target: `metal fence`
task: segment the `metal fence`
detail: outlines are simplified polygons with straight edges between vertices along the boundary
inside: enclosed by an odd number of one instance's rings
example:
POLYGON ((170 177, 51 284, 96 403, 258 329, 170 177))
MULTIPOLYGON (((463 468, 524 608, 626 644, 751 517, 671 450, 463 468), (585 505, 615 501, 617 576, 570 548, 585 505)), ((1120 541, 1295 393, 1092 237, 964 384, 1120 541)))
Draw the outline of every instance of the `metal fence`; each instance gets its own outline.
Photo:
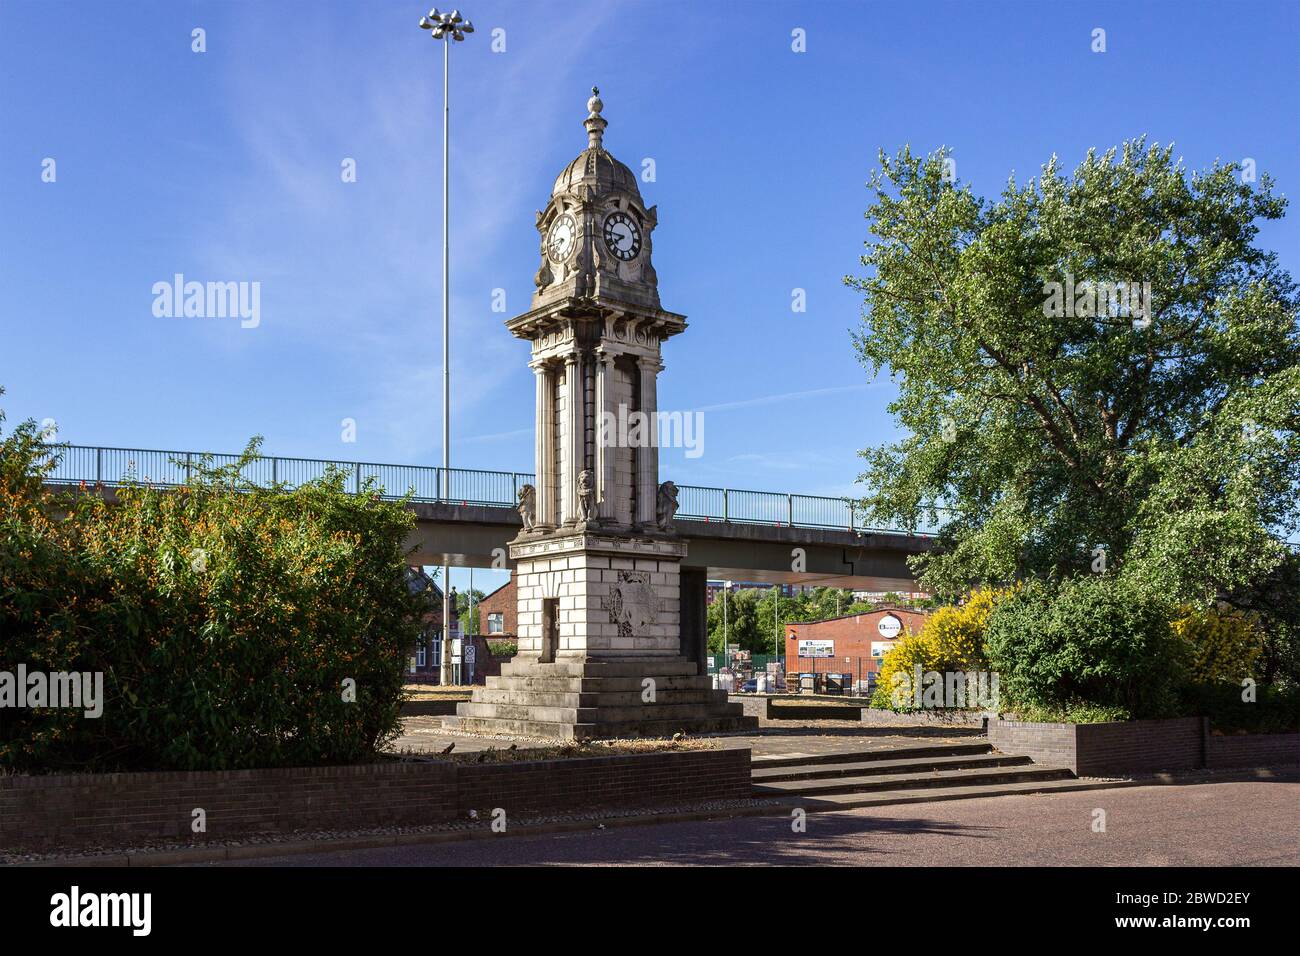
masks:
MULTIPOLYGON (((344 473, 347 489, 356 493, 372 481, 384 498, 397 499, 409 493, 418 501, 513 507, 520 487, 534 480, 532 474, 333 460, 277 457, 260 457, 246 463, 239 471, 241 477, 253 484, 264 486, 279 485, 291 489, 323 478, 332 469, 344 473)), ((200 466, 212 468, 236 464, 241 456, 228 454, 65 445, 47 446, 59 459, 46 481, 57 484, 101 484, 109 488, 134 483, 160 487, 177 487, 185 484, 200 466)))
POLYGON ((874 689, 881 658, 857 656, 849 657, 821 657, 801 656, 790 659, 786 672, 786 687, 789 692, 824 694, 839 694, 847 696, 867 697, 874 689))
POLYGON ((867 697, 874 689, 880 662, 878 657, 854 656, 850 657, 802 656, 787 658, 774 655, 755 655, 729 660, 724 664, 723 654, 711 652, 708 669, 709 674, 719 674, 724 668, 734 674, 736 690, 743 692, 745 682, 768 671, 768 664, 774 662, 780 678, 780 684, 772 688, 790 694, 842 695, 852 697, 867 697))
POLYGON ((744 524, 904 533, 934 533, 936 529, 926 525, 912 530, 896 525, 869 524, 863 511, 853 499, 711 487, 679 485, 679 508, 676 515, 682 519, 744 524))
MULTIPOLYGON (((344 472, 349 490, 358 491, 371 479, 385 498, 399 498, 411 492, 413 500, 514 508, 519 488, 536 480, 531 473, 282 457, 260 457, 245 464, 239 474, 251 483, 266 486, 278 484, 290 489, 323 477, 331 467, 344 472)), ((933 529, 866 526, 862 511, 849 499, 782 493, 680 485, 678 518, 711 522, 904 533, 932 533, 933 529)), ((203 463, 209 467, 226 466, 239 462, 239 455, 72 445, 51 445, 46 448, 59 459, 47 480, 52 483, 115 486, 134 483, 163 487, 183 486, 203 463)))

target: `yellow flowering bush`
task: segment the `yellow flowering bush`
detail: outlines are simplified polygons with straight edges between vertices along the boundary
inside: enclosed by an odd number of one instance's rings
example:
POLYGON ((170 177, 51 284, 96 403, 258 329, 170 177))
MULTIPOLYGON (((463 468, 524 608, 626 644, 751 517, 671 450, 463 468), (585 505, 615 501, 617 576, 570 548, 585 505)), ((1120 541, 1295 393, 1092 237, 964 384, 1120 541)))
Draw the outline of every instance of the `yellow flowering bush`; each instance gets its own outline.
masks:
POLYGON ((873 696, 873 706, 893 708, 892 692, 895 685, 895 675, 907 675, 910 680, 918 664, 922 671, 966 671, 984 669, 986 662, 983 646, 984 635, 991 609, 1003 592, 991 589, 982 588, 972 591, 961 605, 940 608, 929 617, 919 633, 902 638, 882 659, 876 690, 873 696))
POLYGON ((1188 609, 1173 624, 1174 633, 1186 644, 1189 656, 1189 676, 1192 682, 1210 684, 1226 683, 1239 684, 1243 678, 1252 676, 1254 666, 1263 650, 1264 637, 1251 616, 1236 610, 1221 611, 1214 608, 1188 609))

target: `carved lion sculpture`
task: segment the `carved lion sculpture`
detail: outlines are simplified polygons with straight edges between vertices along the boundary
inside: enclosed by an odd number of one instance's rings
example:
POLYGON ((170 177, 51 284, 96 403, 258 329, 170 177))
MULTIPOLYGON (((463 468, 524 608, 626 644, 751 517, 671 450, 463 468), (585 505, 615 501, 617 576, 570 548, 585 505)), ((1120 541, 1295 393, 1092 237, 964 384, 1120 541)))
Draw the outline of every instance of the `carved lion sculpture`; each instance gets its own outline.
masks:
POLYGON ((518 502, 517 509, 521 517, 525 531, 533 531, 535 526, 535 490, 532 484, 524 484, 518 491, 518 502))
POLYGON ((593 470, 585 469, 579 473, 577 484, 577 491, 579 519, 585 522, 594 520, 596 516, 596 496, 593 470))
POLYGON ((658 488, 656 514, 657 524, 661 531, 672 531, 672 524, 678 508, 678 489, 672 481, 664 481, 658 488))

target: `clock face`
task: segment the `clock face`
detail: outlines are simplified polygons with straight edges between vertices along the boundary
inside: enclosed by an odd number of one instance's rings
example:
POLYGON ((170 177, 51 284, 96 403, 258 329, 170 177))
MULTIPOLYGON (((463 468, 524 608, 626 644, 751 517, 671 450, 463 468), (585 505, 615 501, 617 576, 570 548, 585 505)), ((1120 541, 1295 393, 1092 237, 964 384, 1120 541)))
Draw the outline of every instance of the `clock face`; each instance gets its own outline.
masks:
POLYGON ((557 218, 552 225, 549 231, 546 244, 548 258, 557 263, 564 261, 573 249, 576 235, 576 225, 573 217, 566 213, 557 218))
POLYGON ((631 260, 637 256, 641 247, 641 231, 635 221, 625 212, 617 211, 612 213, 605 219, 603 232, 606 245, 615 256, 625 261, 631 260))

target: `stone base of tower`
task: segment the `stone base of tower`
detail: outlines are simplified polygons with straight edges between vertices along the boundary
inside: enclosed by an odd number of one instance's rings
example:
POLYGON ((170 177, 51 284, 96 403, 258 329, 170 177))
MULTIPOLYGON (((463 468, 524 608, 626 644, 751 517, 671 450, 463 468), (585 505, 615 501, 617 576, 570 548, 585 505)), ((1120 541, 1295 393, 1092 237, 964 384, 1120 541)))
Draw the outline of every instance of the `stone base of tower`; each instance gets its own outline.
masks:
POLYGON ((500 675, 488 677, 485 687, 473 689, 471 701, 457 705, 457 717, 444 719, 446 729, 480 733, 574 740, 600 738, 669 737, 676 733, 695 734, 758 728, 757 718, 743 716, 741 704, 728 702, 726 691, 712 690, 710 677, 696 674, 696 662, 678 656, 610 659, 566 659, 550 662, 517 659, 504 665, 500 675))

